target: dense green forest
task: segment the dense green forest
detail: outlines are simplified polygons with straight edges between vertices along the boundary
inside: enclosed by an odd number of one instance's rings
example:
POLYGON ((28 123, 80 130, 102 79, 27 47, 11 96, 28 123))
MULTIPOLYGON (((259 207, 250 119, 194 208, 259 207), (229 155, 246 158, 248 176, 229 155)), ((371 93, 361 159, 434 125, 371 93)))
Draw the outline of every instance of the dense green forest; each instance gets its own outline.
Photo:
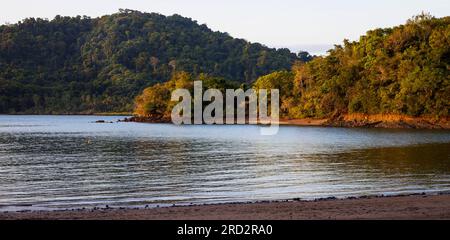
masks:
POLYGON ((343 46, 337 46, 325 57, 319 57, 305 64, 293 66, 292 91, 284 92, 284 109, 288 109, 286 116, 293 118, 306 117, 335 117, 346 113, 385 114, 403 114, 413 116, 421 116, 440 117, 449 115, 450 99, 450 17, 436 18, 426 14, 422 14, 409 20, 403 25, 391 28, 369 30, 366 35, 360 37, 359 41, 352 42, 345 40, 343 46))
MULTIPOLYGON (((391 28, 377 29, 369 31, 357 41, 351 42, 345 39, 343 46, 338 45, 325 56, 316 58, 306 63, 297 63, 289 70, 276 71, 259 78, 248 87, 270 89, 276 88, 280 90, 280 117, 285 118, 335 118, 350 113, 377 114, 396 114, 414 116, 425 116, 435 118, 448 117, 450 104, 450 17, 436 18, 426 14, 422 14, 408 20, 406 24, 391 28)), ((136 115, 152 117, 165 116, 170 115, 169 101, 170 91, 177 82, 186 87, 191 77, 185 74, 180 74, 166 84, 148 88, 136 100, 136 115)))
POLYGON ((225 33, 211 31, 206 25, 200 25, 191 19, 176 15, 166 17, 155 13, 145 13, 129 10, 122 10, 118 13, 98 18, 56 16, 52 21, 30 18, 14 24, 0 26, 0 113, 80 113, 132 111, 135 97, 145 88, 171 79, 175 72, 184 71, 196 76, 202 73, 242 83, 249 84, 259 77, 274 71, 290 69, 294 62, 311 60, 309 54, 302 52, 297 55, 286 49, 275 49, 241 39, 234 38, 225 33))

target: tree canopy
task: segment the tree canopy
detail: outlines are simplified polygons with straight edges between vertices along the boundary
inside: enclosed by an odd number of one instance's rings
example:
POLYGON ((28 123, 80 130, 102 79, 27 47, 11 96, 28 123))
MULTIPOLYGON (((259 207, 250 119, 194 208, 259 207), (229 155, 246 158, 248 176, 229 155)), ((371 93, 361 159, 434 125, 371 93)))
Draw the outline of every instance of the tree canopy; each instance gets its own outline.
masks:
POLYGON ((169 80, 175 72, 187 72, 196 76, 201 73, 249 84, 260 76, 283 69, 288 70, 295 61, 311 59, 309 54, 301 53, 297 55, 286 49, 275 49, 241 39, 234 38, 225 33, 212 31, 205 25, 199 25, 196 21, 177 15, 169 16, 153 13, 146 13, 130 10, 121 10, 117 13, 97 18, 57 16, 52 20, 29 18, 15 24, 0 26, 0 113, 79 113, 131 111, 134 105, 133 99, 146 87, 169 80))
MULTIPOLYGON (((275 71, 258 78, 249 86, 258 89, 271 89, 275 88, 280 90, 280 117, 285 118, 332 118, 351 113, 376 114, 398 114, 414 116, 429 116, 434 118, 449 117, 450 99, 450 17, 436 18, 426 14, 422 14, 407 21, 407 23, 393 28, 377 29, 369 31, 357 41, 351 42, 345 39, 343 45, 338 45, 325 56, 315 58, 308 62, 301 62, 294 65, 291 70, 275 71)), ((137 111, 138 115, 148 116, 147 112, 137 111)), ((143 104, 138 100, 138 108, 143 104)), ((145 91, 152 91, 151 87, 145 91)))
POLYGON ((449 115, 450 92, 450 17, 436 18, 426 14, 422 14, 411 19, 405 24, 393 28, 377 29, 369 31, 357 41, 352 42, 345 40, 343 46, 337 46, 325 57, 316 58, 310 62, 293 67, 294 78, 293 97, 292 101, 298 106, 291 112, 290 117, 330 117, 346 113, 361 113, 372 114, 383 113, 404 114, 414 116, 427 115, 437 117, 449 115))

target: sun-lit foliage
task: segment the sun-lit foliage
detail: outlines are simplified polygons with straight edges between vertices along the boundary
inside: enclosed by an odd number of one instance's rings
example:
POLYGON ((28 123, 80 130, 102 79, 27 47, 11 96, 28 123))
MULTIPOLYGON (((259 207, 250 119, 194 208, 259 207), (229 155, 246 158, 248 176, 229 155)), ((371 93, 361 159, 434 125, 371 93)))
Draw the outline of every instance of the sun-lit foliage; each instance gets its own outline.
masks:
POLYGON ((334 47, 326 57, 317 57, 306 63, 301 62, 294 65, 291 71, 279 71, 260 77, 251 86, 256 89, 271 89, 275 88, 280 90, 280 117, 285 118, 333 118, 349 113, 380 114, 401 114, 413 116, 423 116, 440 117, 449 115, 450 91, 450 17, 437 19, 425 14, 410 19, 405 25, 389 28, 372 30, 355 42, 344 41, 344 45, 334 47))
MULTIPOLYGON (((316 58, 305 64, 299 64, 293 67, 292 71, 294 75, 292 82, 286 83, 285 77, 278 76, 278 83, 283 83, 291 92, 281 91, 283 96, 282 103, 288 111, 284 113, 284 117, 298 118, 307 117, 334 117, 347 113, 361 113, 372 114, 383 113, 404 114, 414 116, 420 116, 425 115, 435 117, 448 116, 450 104, 450 17, 440 18, 435 18, 426 14, 422 14, 410 20, 404 25, 391 28, 372 30, 355 42, 344 41, 344 46, 337 46, 329 52, 328 56, 316 58)), ((277 82, 271 74, 260 78, 257 82, 266 82, 267 77, 273 82, 277 82)))
POLYGON ((240 83, 227 80, 223 78, 210 76, 206 74, 201 74, 195 77, 191 74, 182 71, 174 74, 170 80, 164 83, 157 84, 147 88, 137 98, 136 96, 134 114, 152 119, 154 121, 170 121, 170 115, 173 107, 177 102, 170 102, 171 92, 176 89, 186 89, 190 91, 192 97, 193 95, 194 86, 193 85, 194 81, 202 81, 203 91, 213 88, 221 90, 223 92, 227 89, 235 89, 243 86, 239 84, 240 83))

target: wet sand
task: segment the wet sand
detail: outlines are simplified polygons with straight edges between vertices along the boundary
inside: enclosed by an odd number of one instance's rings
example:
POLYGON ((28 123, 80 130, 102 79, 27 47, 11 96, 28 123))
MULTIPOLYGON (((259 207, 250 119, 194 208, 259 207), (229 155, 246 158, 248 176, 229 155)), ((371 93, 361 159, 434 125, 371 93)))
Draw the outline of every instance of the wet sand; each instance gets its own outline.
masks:
POLYGON ((190 219, 199 220, 267 220, 312 219, 316 220, 339 219, 450 219, 450 195, 411 195, 409 196, 381 197, 369 197, 345 199, 331 199, 311 201, 293 201, 225 204, 171 207, 144 209, 121 209, 117 208, 53 211, 4 212, 0 213, 0 220, 15 220, 19 219, 38 220, 57 220, 70 219, 93 220, 186 220, 190 219))

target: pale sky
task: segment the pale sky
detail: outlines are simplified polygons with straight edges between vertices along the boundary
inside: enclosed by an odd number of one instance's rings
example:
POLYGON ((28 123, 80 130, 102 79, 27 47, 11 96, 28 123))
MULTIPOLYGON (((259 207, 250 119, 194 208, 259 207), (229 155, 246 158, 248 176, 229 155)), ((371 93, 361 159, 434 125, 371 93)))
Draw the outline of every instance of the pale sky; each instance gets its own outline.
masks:
POLYGON ((209 0, 79 0, 75 1, 53 0, 26 1, 22 0, 1 0, 0 7, 0 23, 14 23, 26 17, 39 17, 51 19, 57 14, 65 16, 87 15, 93 17, 114 13, 120 8, 125 8, 147 12, 156 12, 166 15, 178 14, 196 20, 201 24, 205 22, 211 29, 229 33, 233 37, 243 38, 252 42, 259 42, 271 47, 287 47, 295 51, 302 49, 315 53, 321 53, 334 44, 340 44, 344 38, 356 40, 368 30, 380 27, 390 27, 404 23, 407 19, 423 11, 428 12, 437 17, 450 16, 450 0, 375 0, 371 1, 355 0, 307 0, 223 0, 219 1, 209 0))

